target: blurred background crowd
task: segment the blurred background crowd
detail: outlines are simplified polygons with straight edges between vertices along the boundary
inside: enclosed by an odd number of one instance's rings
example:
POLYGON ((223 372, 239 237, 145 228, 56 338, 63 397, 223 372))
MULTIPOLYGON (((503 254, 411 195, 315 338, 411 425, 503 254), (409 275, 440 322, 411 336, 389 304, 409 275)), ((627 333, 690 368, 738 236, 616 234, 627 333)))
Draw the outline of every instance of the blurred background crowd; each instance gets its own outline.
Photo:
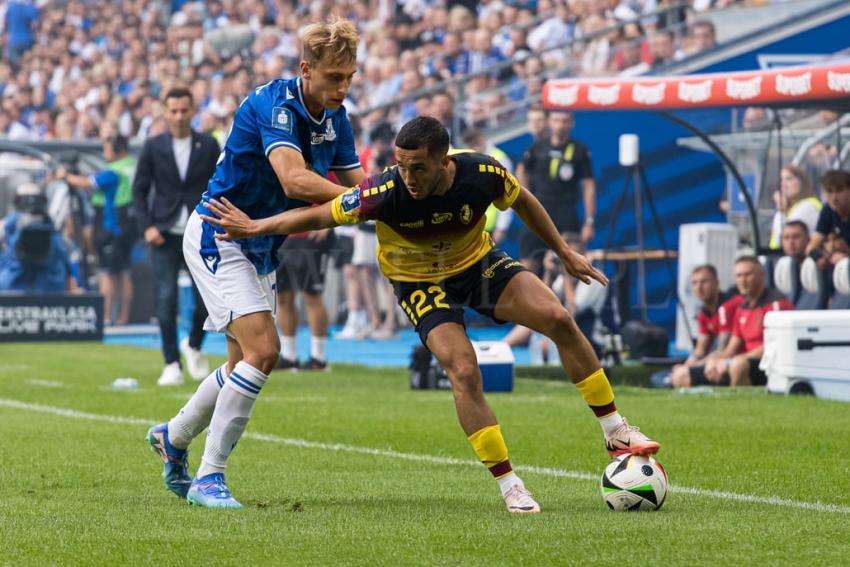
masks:
POLYGON ((192 126, 223 140, 237 105, 251 87, 273 79, 297 74, 300 57, 299 30, 308 23, 335 14, 357 23, 362 35, 359 71, 346 105, 350 113, 361 115, 367 131, 386 119, 395 126, 416 115, 430 114, 461 130, 472 124, 479 127, 525 110, 549 75, 604 75, 662 65, 715 45, 714 25, 698 18, 699 11, 731 4, 725 1, 697 0, 675 4, 667 0, 560 0, 443 2, 432 0, 385 1, 327 0, 299 3, 282 0, 214 0, 203 2, 129 0, 121 3, 105 0, 35 1, 12 0, 2 7, 0 47, 7 56, 0 64, 0 133, 19 140, 90 140, 116 132, 126 137, 143 139, 165 130, 160 96, 177 84, 188 85, 198 103, 192 126), (453 79, 466 76, 462 89, 453 79))

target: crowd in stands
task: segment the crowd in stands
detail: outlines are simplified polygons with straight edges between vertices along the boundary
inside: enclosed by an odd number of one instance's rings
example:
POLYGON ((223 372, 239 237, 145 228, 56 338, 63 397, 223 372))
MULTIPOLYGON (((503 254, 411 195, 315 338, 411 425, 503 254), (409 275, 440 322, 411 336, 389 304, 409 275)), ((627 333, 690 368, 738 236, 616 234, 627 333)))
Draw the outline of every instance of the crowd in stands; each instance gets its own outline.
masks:
POLYGON ((486 110, 535 97, 549 73, 565 68, 582 75, 610 74, 667 63, 714 46, 714 25, 693 15, 731 2, 696 0, 675 4, 662 0, 558 0, 441 2, 437 1, 382 3, 366 0, 295 2, 283 0, 212 0, 208 2, 76 0, 62 1, 12 0, 1 7, 0 62, 0 135, 22 140, 98 140, 106 123, 126 137, 144 139, 165 130, 160 96, 178 83, 189 87, 199 103, 193 126, 223 139, 235 108, 251 87, 279 77, 297 75, 300 56, 299 31, 306 23, 337 14, 355 21, 361 32, 360 68, 346 105, 352 115, 471 73, 486 72, 459 88, 446 88, 408 100, 394 108, 364 115, 367 130, 389 117, 396 126, 418 114, 432 114, 449 123, 457 106, 463 106, 457 125, 485 127, 505 117, 486 110))
MULTIPOLYGON (((11 0, 0 7, 0 136, 15 140, 107 141, 119 138, 142 141, 167 131, 163 95, 176 87, 187 86, 196 106, 191 126, 223 142, 238 104, 251 88, 277 78, 298 75, 301 50, 299 32, 307 23, 338 15, 356 22, 361 35, 359 68, 346 105, 358 132, 358 142, 367 170, 382 167, 396 127, 417 115, 434 115, 449 129, 452 144, 492 151, 481 132, 504 121, 523 116, 534 139, 543 136, 547 125, 541 109, 532 106, 546 78, 557 75, 597 76, 639 73, 714 48, 717 39, 713 23, 699 13, 740 3, 722 0, 486 0, 461 2, 344 0, 301 3, 284 0, 211 0, 206 2, 126 0, 83 0, 53 1, 11 0)), ((770 245, 786 247, 786 232, 805 229, 809 250, 824 250, 821 269, 846 257, 847 225, 840 196, 834 206, 823 206, 811 169, 782 168, 770 245), (835 216, 823 220, 830 209, 835 216)), ((368 225, 338 237, 353 250, 344 261, 350 310, 346 331, 353 337, 395 335, 395 320, 390 312, 382 319, 373 295, 357 290, 375 288, 375 261, 356 252, 374 248, 368 225)), ((821 144, 809 150, 808 163, 826 164, 836 152, 821 144)), ((764 112, 754 108, 744 119, 746 129, 758 129, 771 121, 764 112)), ((838 177, 822 186, 826 199, 850 186, 838 177)), ((490 224, 498 240, 505 224, 490 224)), ((831 117, 819 112, 812 120, 827 120, 831 117)), ((565 298, 572 289, 567 281, 565 298)))

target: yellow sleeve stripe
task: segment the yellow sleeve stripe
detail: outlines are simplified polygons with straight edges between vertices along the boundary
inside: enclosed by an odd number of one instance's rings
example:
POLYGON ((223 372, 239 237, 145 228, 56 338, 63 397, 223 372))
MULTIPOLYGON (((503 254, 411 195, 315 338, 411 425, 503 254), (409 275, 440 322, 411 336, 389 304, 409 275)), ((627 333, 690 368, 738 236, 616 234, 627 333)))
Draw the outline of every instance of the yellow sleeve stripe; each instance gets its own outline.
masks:
POLYGON ((368 197, 379 193, 383 193, 389 190, 394 188, 394 181, 390 180, 386 183, 379 186, 368 189, 363 192, 363 197, 368 197))
POLYGON ((488 172, 492 173, 496 173, 502 177, 506 177, 506 172, 504 169, 491 165, 479 164, 479 172, 482 173, 488 172))

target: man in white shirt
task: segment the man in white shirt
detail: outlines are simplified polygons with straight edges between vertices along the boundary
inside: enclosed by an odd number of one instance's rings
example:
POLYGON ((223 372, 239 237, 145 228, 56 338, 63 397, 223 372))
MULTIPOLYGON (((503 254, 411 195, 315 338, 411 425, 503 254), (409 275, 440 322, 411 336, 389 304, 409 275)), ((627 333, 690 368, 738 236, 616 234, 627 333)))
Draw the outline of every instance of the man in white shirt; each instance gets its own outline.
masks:
POLYGON ((157 384, 163 386, 178 385, 184 383, 180 357, 182 350, 190 375, 197 380, 203 380, 209 372, 207 360, 200 348, 204 335, 203 327, 207 312, 194 284, 195 306, 189 336, 182 341, 178 351, 177 330, 178 280, 180 269, 185 267, 182 249, 183 233, 190 213, 204 191, 215 168, 220 149, 213 136, 193 131, 189 125, 196 110, 189 89, 175 88, 166 93, 163 103, 169 132, 148 139, 143 147, 133 183, 134 210, 145 240, 150 246, 155 286, 156 313, 160 328, 165 365, 157 384))

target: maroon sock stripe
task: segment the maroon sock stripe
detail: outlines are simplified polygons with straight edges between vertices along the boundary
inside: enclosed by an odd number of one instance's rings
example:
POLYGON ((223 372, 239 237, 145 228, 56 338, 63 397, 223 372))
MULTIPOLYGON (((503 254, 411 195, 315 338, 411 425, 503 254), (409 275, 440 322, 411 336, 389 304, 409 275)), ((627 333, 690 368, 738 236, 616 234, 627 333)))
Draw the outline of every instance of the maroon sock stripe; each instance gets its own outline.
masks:
POLYGON ((611 414, 617 411, 614 401, 610 403, 602 406, 589 406, 594 413, 598 417, 603 417, 611 414))
POLYGON ((507 474, 512 472, 512 468, 511 464, 509 460, 505 460, 489 468, 489 472, 490 471, 494 477, 499 477, 507 474))

